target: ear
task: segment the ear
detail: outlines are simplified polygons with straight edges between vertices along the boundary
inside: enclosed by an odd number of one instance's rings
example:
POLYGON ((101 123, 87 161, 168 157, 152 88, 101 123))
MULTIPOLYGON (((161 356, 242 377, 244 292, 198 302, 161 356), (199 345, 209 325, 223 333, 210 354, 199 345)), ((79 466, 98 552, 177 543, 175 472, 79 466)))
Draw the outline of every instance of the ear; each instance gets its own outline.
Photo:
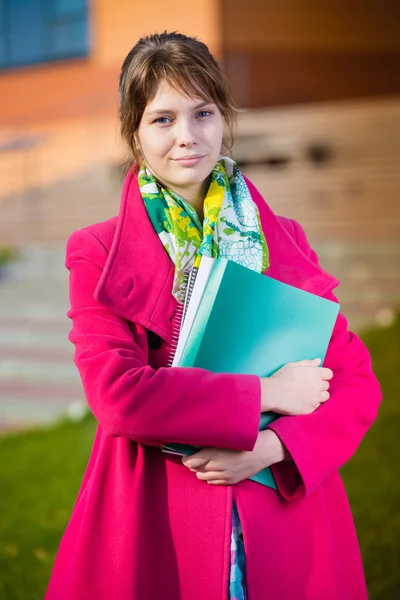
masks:
POLYGON ((232 159, 231 147, 232 149, 232 143, 230 143, 230 140, 227 140, 224 135, 222 142, 220 154, 223 156, 230 156, 232 159))
POLYGON ((141 160, 142 158, 143 160, 143 154, 140 143, 138 135, 136 131, 133 135, 132 140, 132 144, 141 160))

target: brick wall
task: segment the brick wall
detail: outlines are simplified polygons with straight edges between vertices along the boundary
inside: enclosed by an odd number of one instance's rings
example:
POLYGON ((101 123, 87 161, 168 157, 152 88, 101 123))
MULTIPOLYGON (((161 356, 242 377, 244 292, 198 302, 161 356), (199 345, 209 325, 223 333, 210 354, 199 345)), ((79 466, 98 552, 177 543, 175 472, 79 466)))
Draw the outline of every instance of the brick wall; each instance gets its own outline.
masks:
POLYGON ((400 20, 400 4, 392 0, 373 0, 361 3, 356 0, 326 0, 322 2, 311 0, 251 0, 244 5, 238 0, 223 0, 223 15, 222 29, 224 62, 238 102, 244 106, 258 107, 301 102, 317 101, 400 93, 399 67, 400 55, 400 39, 397 25, 400 20))

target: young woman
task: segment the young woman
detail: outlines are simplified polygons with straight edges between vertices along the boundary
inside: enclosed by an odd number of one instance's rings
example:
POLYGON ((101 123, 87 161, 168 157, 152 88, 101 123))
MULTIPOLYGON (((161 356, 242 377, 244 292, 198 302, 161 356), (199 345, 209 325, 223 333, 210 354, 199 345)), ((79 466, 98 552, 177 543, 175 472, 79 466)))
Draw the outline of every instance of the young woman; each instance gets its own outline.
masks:
POLYGON ((367 597, 362 565, 353 521, 338 469, 351 457, 376 415, 381 396, 367 350, 357 336, 347 330, 346 318, 338 316, 323 368, 317 360, 289 363, 268 379, 250 375, 215 374, 198 368, 169 368, 176 343, 175 335, 181 318, 185 271, 204 255, 221 255, 294 286, 333 300, 337 279, 323 271, 299 223, 274 215, 254 186, 225 155, 225 133, 232 131, 235 111, 226 80, 204 43, 184 35, 163 33, 141 39, 124 60, 120 80, 121 133, 131 153, 132 165, 125 180, 119 216, 74 232, 68 241, 66 265, 69 270, 72 330, 69 337, 76 348, 75 358, 89 404, 98 422, 93 449, 73 513, 62 539, 46 596, 47 600, 223 600, 361 600, 367 597), (204 449, 183 459, 162 452, 159 445, 170 442, 188 443, 204 449), (279 490, 275 491, 248 479, 265 466, 271 466, 279 490), (271 410, 283 415, 259 433, 260 413, 271 410))

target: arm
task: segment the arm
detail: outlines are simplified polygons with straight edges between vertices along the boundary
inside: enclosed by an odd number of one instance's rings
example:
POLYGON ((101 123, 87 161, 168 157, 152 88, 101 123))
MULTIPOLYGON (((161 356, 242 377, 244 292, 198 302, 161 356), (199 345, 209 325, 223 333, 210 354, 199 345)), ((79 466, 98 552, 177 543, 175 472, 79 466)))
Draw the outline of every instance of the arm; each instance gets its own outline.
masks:
MULTIPOLYGON (((272 465, 273 473, 280 491, 287 500, 306 497, 347 461, 351 458, 366 432, 376 417, 381 395, 379 384, 372 370, 371 359, 368 350, 358 337, 347 329, 347 320, 340 314, 336 322, 323 366, 331 368, 334 374, 330 386, 330 399, 309 415, 293 416, 285 416, 278 419, 268 427, 277 434, 293 460, 272 465)), ((309 246, 304 232, 298 223, 293 222, 299 246, 311 260, 318 263, 317 255, 309 246)), ((338 302, 333 293, 329 292, 326 298, 338 302)))
POLYGON ((109 435, 127 437, 144 444, 159 445, 166 442, 187 443, 198 446, 212 446, 251 451, 257 439, 261 408, 261 394, 259 377, 250 375, 214 374, 203 369, 187 368, 166 368, 154 369, 147 364, 147 340, 145 328, 136 326, 136 339, 127 322, 96 301, 93 296, 108 254, 98 239, 85 229, 72 234, 67 243, 66 267, 70 270, 70 309, 66 315, 73 321, 69 339, 75 346, 75 363, 79 371, 90 408, 101 426, 109 435))

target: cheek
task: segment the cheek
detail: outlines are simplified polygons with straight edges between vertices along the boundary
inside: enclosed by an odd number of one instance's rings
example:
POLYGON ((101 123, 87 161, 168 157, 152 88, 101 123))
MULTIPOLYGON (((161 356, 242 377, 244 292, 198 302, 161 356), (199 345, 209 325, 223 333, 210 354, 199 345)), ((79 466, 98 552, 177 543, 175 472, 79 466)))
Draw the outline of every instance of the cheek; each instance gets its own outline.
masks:
POLYGON ((158 129, 154 127, 143 127, 143 129, 139 131, 139 136, 138 136, 140 143, 142 149, 145 154, 156 156, 162 156, 170 144, 169 140, 170 136, 167 130, 158 129))
POLYGON ((153 132, 150 132, 147 136, 145 146, 150 153, 154 154, 158 154, 163 145, 163 140, 162 136, 157 135, 153 132))
POLYGON ((224 130, 222 124, 218 124, 217 126, 210 124, 205 130, 205 135, 210 146, 214 149, 217 155, 220 151, 221 147, 223 138, 223 134, 224 130))

